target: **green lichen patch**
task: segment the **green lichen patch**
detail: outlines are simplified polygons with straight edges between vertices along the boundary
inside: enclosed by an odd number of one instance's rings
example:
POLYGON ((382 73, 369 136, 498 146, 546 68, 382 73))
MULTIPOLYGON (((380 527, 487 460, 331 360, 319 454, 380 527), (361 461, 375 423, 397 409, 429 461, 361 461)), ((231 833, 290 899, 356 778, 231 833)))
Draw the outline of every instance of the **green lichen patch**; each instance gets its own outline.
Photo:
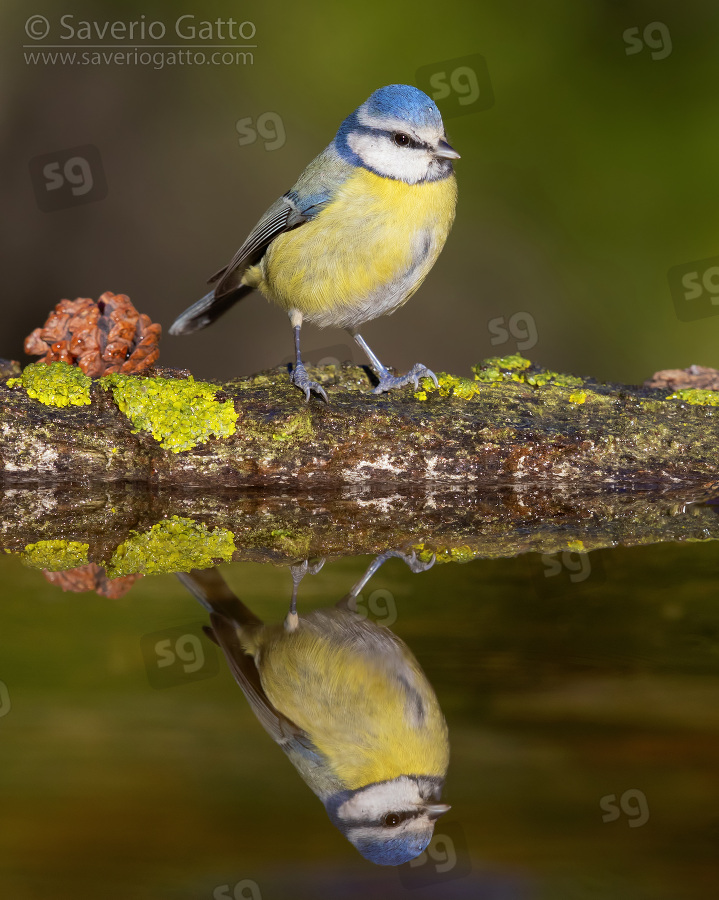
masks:
POLYGON ((489 358, 471 368, 474 373, 475 380, 485 383, 493 383, 503 381, 510 381, 528 384, 535 387, 541 387, 547 385, 570 388, 581 387, 584 383, 581 378, 540 368, 532 365, 530 361, 517 354, 512 356, 500 358, 489 358))
POLYGON ((54 571, 63 571, 86 565, 88 561, 89 544, 75 541, 61 540, 43 540, 26 545, 21 555, 22 562, 29 567, 54 571))
POLYGON ((122 544, 118 546, 106 570, 108 578, 113 578, 137 573, 154 574, 185 572, 193 568, 202 569, 211 567, 219 560, 229 561, 235 551, 234 537, 231 531, 220 528, 210 531, 201 523, 175 515, 169 519, 156 523, 148 532, 135 532, 122 544))
POLYGON ((468 400, 479 394, 480 390, 478 383, 470 379, 450 375, 446 373, 437 373, 439 388, 436 387, 432 379, 425 377, 421 379, 421 389, 414 394, 415 398, 423 401, 427 399, 429 393, 438 391, 440 397, 455 397, 468 400))
POLYGON ((101 386, 112 390, 113 396, 119 408, 130 420, 135 427, 135 433, 146 430, 166 449, 176 453, 187 450, 207 441, 213 434, 220 439, 234 434, 238 416, 231 401, 221 402, 215 398, 219 388, 208 383, 195 381, 191 376, 186 379, 179 379, 156 377, 135 377, 113 373, 100 379, 101 386))
POLYGON ((581 387, 584 383, 582 379, 574 376, 547 370, 531 374, 527 374, 524 378, 512 380, 519 380, 536 387, 541 387, 547 385, 558 387, 572 388, 581 387))
POLYGON ((508 356, 487 358, 481 363, 472 367, 476 381, 487 383, 510 380, 523 381, 522 372, 531 366, 531 362, 518 354, 508 356))
MULTIPOLYGON (((528 360, 518 354, 505 357, 494 357, 486 359, 480 364, 473 366, 474 381, 442 373, 438 375, 438 387, 428 378, 422 379, 421 389, 415 393, 415 399, 426 400, 431 393, 438 393, 440 397, 457 397, 463 399, 471 399, 480 394, 480 385, 511 382, 529 385, 536 388, 548 386, 572 389, 583 387, 584 382, 581 378, 536 367, 528 360)), ((568 399, 573 403, 584 403, 587 397, 584 391, 574 391, 568 399)))
POLYGON ((26 366, 19 378, 12 378, 7 381, 8 387, 23 387, 29 396, 48 406, 65 407, 72 405, 87 405, 91 403, 90 390, 92 380, 82 372, 81 368, 62 362, 47 363, 33 363, 26 366))
POLYGON ((531 366, 531 361, 521 356, 521 354, 513 354, 503 357, 493 357, 485 359, 481 365, 489 367, 495 367, 502 370, 519 371, 523 371, 531 366))
POLYGON ((315 430, 312 421, 312 417, 309 409, 305 408, 296 414, 292 415, 289 420, 283 423, 280 428, 275 428, 272 433, 272 440, 277 441, 311 440, 315 434, 315 430))
POLYGON ((719 406, 719 391, 706 390, 700 389, 681 389, 669 395, 666 399, 675 399, 683 401, 692 405, 719 406))
POLYGON ((238 437, 245 447, 253 443, 265 445, 268 458, 283 454, 292 446, 310 444, 317 439, 317 432, 313 420, 313 411, 304 405, 300 410, 284 411, 278 413, 271 407, 254 408, 252 413, 247 413, 243 416, 238 437))

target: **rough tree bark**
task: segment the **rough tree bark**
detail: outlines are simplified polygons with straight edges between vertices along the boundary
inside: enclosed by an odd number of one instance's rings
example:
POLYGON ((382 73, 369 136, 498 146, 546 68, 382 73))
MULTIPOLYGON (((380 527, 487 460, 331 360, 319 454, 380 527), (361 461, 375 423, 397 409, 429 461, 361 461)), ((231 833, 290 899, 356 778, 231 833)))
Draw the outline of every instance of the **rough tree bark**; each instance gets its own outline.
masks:
POLYGON ((668 390, 584 381, 580 389, 549 384, 540 386, 508 380, 485 384, 470 399, 433 392, 421 401, 410 387, 387 395, 373 396, 368 375, 362 367, 329 367, 311 370, 310 376, 328 386, 330 405, 313 398, 308 405, 282 368, 222 385, 218 397, 232 402, 238 414, 235 433, 178 453, 164 449, 147 431, 136 432, 109 392, 93 382, 90 405, 55 408, 31 399, 21 387, 8 388, 7 377, 0 380, 0 478, 8 483, 121 481, 210 488, 245 487, 313 489, 374 483, 458 485, 545 482, 642 487, 708 487, 719 481, 719 407, 666 399, 668 390))

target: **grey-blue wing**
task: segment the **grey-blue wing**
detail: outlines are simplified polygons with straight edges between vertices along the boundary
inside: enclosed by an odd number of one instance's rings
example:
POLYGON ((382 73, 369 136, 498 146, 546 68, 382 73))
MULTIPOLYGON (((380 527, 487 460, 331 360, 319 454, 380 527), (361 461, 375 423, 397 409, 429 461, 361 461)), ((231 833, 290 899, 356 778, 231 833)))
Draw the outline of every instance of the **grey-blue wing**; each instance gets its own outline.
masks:
POLYGON ((217 282, 214 293, 218 299, 239 287, 242 277, 249 266, 254 265, 261 259, 270 243, 279 235, 305 222, 309 218, 288 193, 276 201, 267 211, 255 226, 229 263, 217 272, 208 280, 208 285, 217 282))
POLYGON ((259 220, 229 263, 213 275, 207 283, 215 284, 215 288, 182 313, 169 328, 170 334, 187 334, 208 326, 237 301, 254 289, 242 283, 246 270, 259 262, 269 246, 278 236, 314 218, 332 198, 335 191, 352 172, 352 166, 343 161, 332 144, 309 164, 293 188, 275 202, 259 220))
POLYGON ((294 191, 290 191, 271 206, 256 225, 228 264, 209 278, 208 284, 216 283, 214 288, 181 314, 172 324, 169 331, 173 335, 188 334, 205 327, 213 322, 239 300, 255 289, 242 283, 243 276, 248 268, 260 261, 270 243, 279 235, 313 218, 328 200, 330 196, 318 196, 307 198, 304 203, 300 202, 294 191))

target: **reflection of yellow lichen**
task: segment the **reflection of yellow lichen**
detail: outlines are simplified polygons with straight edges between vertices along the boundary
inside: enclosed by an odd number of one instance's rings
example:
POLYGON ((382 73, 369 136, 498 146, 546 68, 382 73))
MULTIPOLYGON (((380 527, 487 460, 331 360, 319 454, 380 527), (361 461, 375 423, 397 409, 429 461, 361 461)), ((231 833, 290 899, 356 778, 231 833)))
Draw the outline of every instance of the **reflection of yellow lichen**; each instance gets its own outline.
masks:
POLYGON ((233 434, 238 416, 231 401, 221 403, 215 399, 218 387, 202 382, 197 382, 191 377, 184 379, 171 379, 156 377, 134 377, 114 373, 99 379, 103 387, 109 387, 119 408, 130 419, 137 431, 142 430, 150 432, 163 448, 176 452, 189 449, 209 439, 211 435, 221 438, 233 434))
POLYGON ((169 519, 155 524, 149 531, 141 533, 134 532, 127 540, 117 548, 106 570, 109 578, 138 573, 151 574, 185 572, 193 568, 202 569, 212 567, 218 559, 229 560, 236 549, 232 532, 219 528, 211 532, 201 523, 174 515, 169 519))
POLYGON ((424 543, 413 544, 413 550, 415 551, 417 559, 421 562, 429 562, 434 554, 436 563, 446 563, 450 562, 465 563, 470 561, 476 558, 477 553, 468 546, 464 545, 453 547, 439 547, 433 550, 426 547, 424 543))
POLYGON ((270 540, 267 542, 268 546, 275 546, 286 555, 298 558, 308 558, 312 535, 308 529, 294 532, 286 529, 273 529, 270 533, 270 540))
POLYGON ((719 391, 706 390, 700 389, 681 389, 669 395, 666 399, 674 399, 681 400, 692 405, 696 405, 719 406, 719 391))
POLYGON ((22 386, 30 397, 48 406, 63 407, 71 405, 86 405, 91 403, 90 393, 91 379, 83 373, 80 368, 63 362, 54 362, 49 364, 41 363, 33 363, 26 366, 19 378, 13 378, 6 381, 9 387, 22 386))
POLYGON ((88 564, 88 556, 89 544, 74 541, 58 540, 42 540, 26 546, 22 554, 22 560, 24 564, 32 568, 47 569, 53 571, 62 571, 88 564))
POLYGON ((576 539, 578 540, 572 540, 567 543, 567 550, 575 552, 586 552, 585 549, 584 544, 582 540, 576 539))

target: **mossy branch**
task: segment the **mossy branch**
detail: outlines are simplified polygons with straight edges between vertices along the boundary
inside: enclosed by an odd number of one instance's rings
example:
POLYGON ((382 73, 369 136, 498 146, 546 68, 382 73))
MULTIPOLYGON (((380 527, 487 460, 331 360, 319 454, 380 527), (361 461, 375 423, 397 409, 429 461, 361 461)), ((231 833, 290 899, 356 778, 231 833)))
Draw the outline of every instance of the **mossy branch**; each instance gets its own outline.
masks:
POLYGON ((308 405, 283 368, 220 385, 207 385, 183 378, 116 376, 77 383, 77 371, 67 380, 66 364, 38 365, 18 378, 5 366, 0 384, 0 472, 5 483, 128 481, 213 488, 255 487, 303 490, 372 484, 469 486, 489 481, 522 484, 555 481, 603 486, 625 484, 637 487, 708 486, 719 480, 719 393, 711 391, 673 392, 635 386, 603 384, 537 369, 517 356, 476 366, 474 378, 441 377, 438 391, 426 378, 418 391, 409 388, 379 396, 371 394, 372 382, 364 368, 349 366, 312 369, 309 376, 328 388, 330 405, 313 398, 308 405), (65 406, 47 405, 59 396, 72 397, 65 406))

